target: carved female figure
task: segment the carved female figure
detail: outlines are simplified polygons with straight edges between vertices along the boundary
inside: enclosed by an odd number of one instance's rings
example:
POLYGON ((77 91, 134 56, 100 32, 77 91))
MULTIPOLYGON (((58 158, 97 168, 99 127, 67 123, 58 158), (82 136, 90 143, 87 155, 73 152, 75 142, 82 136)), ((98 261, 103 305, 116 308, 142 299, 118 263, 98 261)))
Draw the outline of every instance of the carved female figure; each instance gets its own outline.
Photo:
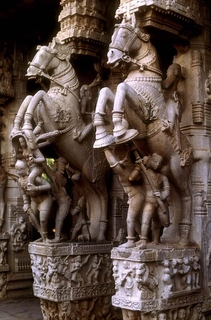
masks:
POLYGON ((25 137, 23 136, 19 138, 20 149, 19 150, 19 154, 17 154, 17 159, 21 159, 25 160, 28 165, 30 170, 28 178, 28 183, 29 185, 34 184, 35 178, 42 175, 43 169, 42 165, 45 161, 45 157, 44 157, 39 149, 35 144, 36 143, 27 142, 25 137))

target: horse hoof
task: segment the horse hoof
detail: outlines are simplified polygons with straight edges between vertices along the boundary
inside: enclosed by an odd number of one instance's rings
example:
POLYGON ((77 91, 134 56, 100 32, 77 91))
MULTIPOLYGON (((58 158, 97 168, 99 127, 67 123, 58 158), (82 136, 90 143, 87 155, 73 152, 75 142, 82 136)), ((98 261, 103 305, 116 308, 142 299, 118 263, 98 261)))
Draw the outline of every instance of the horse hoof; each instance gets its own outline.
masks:
POLYGON ((113 136, 114 135, 106 135, 106 136, 100 139, 96 140, 93 146, 93 148, 101 148, 112 145, 113 144, 115 144, 115 140, 113 136))
POLYGON ((135 138, 139 133, 136 129, 130 129, 126 131, 125 134, 119 137, 116 137, 115 139, 115 143, 117 144, 121 144, 131 140, 135 138))

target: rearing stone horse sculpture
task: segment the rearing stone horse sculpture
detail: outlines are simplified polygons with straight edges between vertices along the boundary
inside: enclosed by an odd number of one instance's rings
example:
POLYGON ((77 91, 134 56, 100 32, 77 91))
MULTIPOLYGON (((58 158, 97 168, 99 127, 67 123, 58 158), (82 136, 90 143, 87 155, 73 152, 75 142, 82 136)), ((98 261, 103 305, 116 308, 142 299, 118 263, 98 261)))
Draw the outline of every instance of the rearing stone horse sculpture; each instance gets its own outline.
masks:
POLYGON ((28 144, 33 142, 35 137, 39 148, 47 144, 51 144, 58 156, 66 159, 72 169, 80 172, 80 179, 73 181, 78 189, 81 196, 85 196, 88 204, 87 212, 90 223, 90 232, 92 240, 105 240, 105 234, 107 219, 107 193, 105 180, 107 167, 106 161, 101 150, 93 150, 92 122, 88 125, 84 123, 80 110, 79 97, 79 83, 74 70, 69 60, 70 50, 64 49, 63 45, 55 39, 47 46, 40 46, 29 67, 26 76, 30 79, 35 79, 46 78, 50 80, 50 87, 47 92, 43 90, 39 90, 34 96, 27 96, 20 107, 14 121, 14 127, 11 134, 11 139, 14 141, 23 132, 28 139, 28 144))
POLYGON ((126 142, 132 140, 136 147, 143 156, 158 152, 163 157, 165 165, 168 167, 168 176, 178 193, 181 200, 182 208, 180 214, 180 245, 187 245, 189 242, 189 236, 191 221, 191 196, 189 184, 190 165, 192 160, 192 149, 186 138, 181 132, 179 137, 180 143, 178 143, 178 136, 175 129, 172 133, 167 132, 163 126, 165 121, 166 109, 166 103, 162 91, 162 73, 159 68, 159 64, 156 51, 150 40, 150 35, 146 33, 138 27, 135 18, 132 23, 127 22, 123 20, 120 24, 116 25, 109 48, 108 55, 108 66, 121 68, 123 66, 128 65, 128 75, 124 82, 119 84, 115 94, 108 88, 101 89, 96 107, 94 123, 96 127, 96 137, 94 148, 103 148, 112 144, 121 144, 126 142), (107 106, 112 106, 113 136, 107 132, 104 120, 107 106))

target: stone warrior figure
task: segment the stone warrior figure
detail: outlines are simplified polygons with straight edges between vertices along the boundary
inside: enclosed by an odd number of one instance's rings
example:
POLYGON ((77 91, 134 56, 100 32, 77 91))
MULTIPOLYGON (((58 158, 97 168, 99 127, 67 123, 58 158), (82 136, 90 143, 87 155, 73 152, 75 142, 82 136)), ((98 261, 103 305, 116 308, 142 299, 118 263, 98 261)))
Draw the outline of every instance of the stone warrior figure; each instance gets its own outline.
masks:
POLYGON ((19 177, 18 182, 22 190, 24 204, 23 208, 24 212, 29 214, 30 221, 34 227, 38 230, 42 237, 44 243, 47 241, 48 229, 48 221, 51 207, 52 203, 52 198, 49 192, 51 185, 41 177, 36 177, 33 185, 29 186, 28 182, 29 172, 29 168, 26 162, 22 160, 17 160, 15 166, 17 173, 19 177), (39 211, 40 217, 40 225, 36 216, 39 211))
POLYGON ((53 193, 54 199, 57 203, 58 204, 58 208, 56 214, 56 220, 55 227, 56 231, 55 234, 55 238, 50 242, 58 242, 62 240, 62 235, 61 237, 63 223, 69 212, 72 201, 70 197, 69 197, 65 188, 66 184, 67 184, 67 180, 65 176, 65 170, 68 163, 67 162, 64 158, 60 157, 55 161, 53 171, 45 162, 44 167, 44 169, 51 181, 51 185, 53 193))
POLYGON ((153 232, 154 244, 158 244, 160 242, 161 230, 164 227, 168 227, 170 223, 169 218, 168 204, 166 200, 170 193, 170 187, 169 182, 167 177, 159 172, 162 166, 163 158, 159 155, 155 153, 148 157, 145 157, 145 159, 147 170, 142 162, 142 160, 139 156, 137 151, 135 151, 136 161, 138 165, 134 170, 130 177, 130 181, 138 180, 142 178, 145 191, 146 195, 145 202, 142 213, 141 229, 140 240, 135 244, 138 246, 145 247, 148 240, 149 234, 151 227, 151 223, 153 222, 152 228, 153 232))
POLYGON ((127 242, 121 246, 129 248, 135 247, 135 230, 139 234, 141 234, 141 228, 139 218, 142 206, 144 202, 144 193, 143 189, 140 184, 138 184, 130 179, 130 176, 133 170, 135 165, 133 164, 130 165, 128 162, 128 154, 124 160, 125 161, 118 161, 115 156, 111 149, 107 148, 104 151, 106 157, 109 163, 111 168, 118 174, 120 182, 124 190, 128 196, 128 202, 129 206, 127 214, 127 242))

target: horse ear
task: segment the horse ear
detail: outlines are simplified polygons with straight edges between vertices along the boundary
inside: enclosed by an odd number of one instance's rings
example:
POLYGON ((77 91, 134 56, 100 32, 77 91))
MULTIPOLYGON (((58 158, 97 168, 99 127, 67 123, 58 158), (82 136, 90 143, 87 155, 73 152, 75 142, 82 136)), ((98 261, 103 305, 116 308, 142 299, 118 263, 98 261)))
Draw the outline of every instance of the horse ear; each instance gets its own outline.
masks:
POLYGON ((40 51, 41 45, 38 45, 36 48, 37 52, 39 49, 40 51))

